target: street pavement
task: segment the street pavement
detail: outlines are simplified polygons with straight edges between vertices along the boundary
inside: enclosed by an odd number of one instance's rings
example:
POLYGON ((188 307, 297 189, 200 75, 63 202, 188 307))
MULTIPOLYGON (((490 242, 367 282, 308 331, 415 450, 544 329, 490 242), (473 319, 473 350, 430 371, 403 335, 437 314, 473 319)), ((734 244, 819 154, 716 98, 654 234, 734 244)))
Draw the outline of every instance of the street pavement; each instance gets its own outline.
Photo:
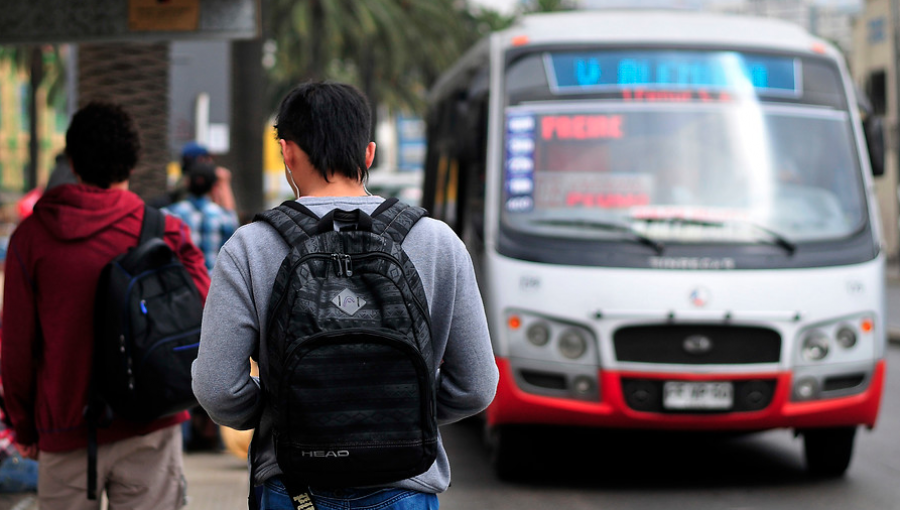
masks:
POLYGON ((247 462, 230 453, 222 452, 220 453, 193 453, 185 454, 185 472, 188 483, 188 504, 185 508, 189 510, 246 510, 249 481, 247 462))

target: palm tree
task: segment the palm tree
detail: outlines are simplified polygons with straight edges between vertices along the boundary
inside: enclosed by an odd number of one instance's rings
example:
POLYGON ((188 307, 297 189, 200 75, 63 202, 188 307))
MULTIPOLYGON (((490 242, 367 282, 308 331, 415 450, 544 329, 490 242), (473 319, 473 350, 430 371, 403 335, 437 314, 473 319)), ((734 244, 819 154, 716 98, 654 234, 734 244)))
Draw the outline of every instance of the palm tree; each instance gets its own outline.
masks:
POLYGON ((424 100, 427 87, 464 52, 470 43, 464 17, 450 1, 412 0, 403 2, 393 2, 393 12, 391 18, 400 20, 400 26, 387 22, 373 26, 371 31, 358 38, 354 50, 359 75, 357 81, 374 106, 382 104, 393 110, 402 109, 419 112, 424 109, 424 100))
POLYGON ((391 107, 417 107, 429 82, 458 57, 468 44, 464 15, 451 0, 314 0, 302 2, 290 0, 273 0, 269 13, 271 17, 272 37, 277 43, 277 65, 273 66, 270 75, 273 85, 274 98, 279 98, 298 82, 311 79, 337 78, 354 83, 366 93, 373 105, 386 104, 391 107))
POLYGON ((574 1, 572 0, 532 0, 525 6, 525 12, 554 12, 558 11, 571 10, 575 8, 574 1))
POLYGON ((474 35, 473 42, 491 32, 505 29, 510 27, 516 21, 516 15, 505 15, 498 11, 489 8, 481 7, 476 9, 471 10, 467 22, 471 26, 470 33, 474 35))
POLYGON ((369 99, 372 118, 373 140, 378 122, 378 106, 386 106, 391 110, 423 111, 425 92, 432 81, 459 57, 472 41, 467 23, 467 11, 459 9, 456 0, 310 0, 302 2, 291 0, 273 0, 268 11, 272 37, 277 45, 276 64, 270 68, 271 104, 273 105, 297 83, 306 80, 334 79, 357 85, 369 99))

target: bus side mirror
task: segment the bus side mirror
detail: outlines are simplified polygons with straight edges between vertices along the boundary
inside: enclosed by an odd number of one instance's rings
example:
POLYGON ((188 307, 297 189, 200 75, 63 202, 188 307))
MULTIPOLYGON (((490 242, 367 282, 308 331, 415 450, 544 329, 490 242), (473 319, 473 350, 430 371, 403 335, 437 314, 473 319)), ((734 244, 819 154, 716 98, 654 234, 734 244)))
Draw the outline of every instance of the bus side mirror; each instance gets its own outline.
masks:
POLYGON ((864 132, 868 151, 870 159, 871 168, 873 176, 880 176, 884 175, 885 169, 885 153, 884 124, 883 117, 873 115, 867 117, 863 122, 864 132))

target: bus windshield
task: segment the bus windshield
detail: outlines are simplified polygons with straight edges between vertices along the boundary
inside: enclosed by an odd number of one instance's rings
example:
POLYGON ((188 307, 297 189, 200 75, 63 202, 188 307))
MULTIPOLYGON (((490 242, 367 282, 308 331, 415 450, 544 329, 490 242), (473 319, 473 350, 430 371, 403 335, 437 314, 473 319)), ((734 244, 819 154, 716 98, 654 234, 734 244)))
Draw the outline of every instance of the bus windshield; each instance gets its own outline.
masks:
POLYGON ((736 52, 666 51, 633 51, 539 52, 514 61, 508 70, 507 83, 503 227, 535 236, 613 239, 629 236, 670 243, 753 243, 777 239, 785 245, 847 237, 865 225, 866 211, 856 146, 838 69, 824 59, 748 54, 736 52))

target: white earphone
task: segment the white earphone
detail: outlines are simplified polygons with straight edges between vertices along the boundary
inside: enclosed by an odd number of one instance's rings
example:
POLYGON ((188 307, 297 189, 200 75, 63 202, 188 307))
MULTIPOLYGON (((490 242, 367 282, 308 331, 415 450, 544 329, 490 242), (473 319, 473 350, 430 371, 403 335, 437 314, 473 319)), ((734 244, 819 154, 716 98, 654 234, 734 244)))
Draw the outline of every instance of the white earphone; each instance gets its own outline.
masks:
POLYGON ((295 182, 293 178, 292 171, 288 168, 285 162, 285 169, 288 176, 289 182, 294 193, 296 198, 300 198, 300 193, 299 188, 295 182))

